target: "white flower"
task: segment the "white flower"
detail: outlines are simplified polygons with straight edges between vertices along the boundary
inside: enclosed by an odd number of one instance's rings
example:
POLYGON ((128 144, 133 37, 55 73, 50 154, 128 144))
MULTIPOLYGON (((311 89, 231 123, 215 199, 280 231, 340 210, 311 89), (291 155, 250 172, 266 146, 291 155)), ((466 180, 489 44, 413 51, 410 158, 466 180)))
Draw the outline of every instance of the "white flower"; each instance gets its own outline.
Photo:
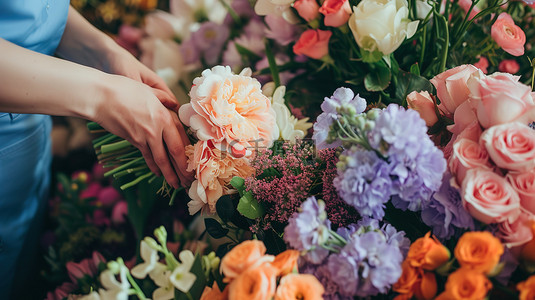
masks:
POLYGON ((312 123, 307 122, 309 118, 306 118, 299 120, 292 115, 289 109, 285 103, 284 97, 285 93, 285 86, 280 86, 273 92, 272 103, 272 107, 275 112, 276 116, 276 123, 279 129, 280 133, 280 138, 294 142, 297 139, 302 139, 306 135, 306 131, 311 127, 312 127, 312 123))
POLYGON ((170 0, 169 7, 170 7, 170 11, 173 15, 188 19, 192 23, 201 22, 205 21, 204 18, 208 19, 210 21, 220 24, 222 24, 227 14, 227 10, 222 4, 219 0, 170 0))
POLYGON ((258 0, 255 5, 254 9, 256 14, 261 16, 272 15, 276 15, 284 18, 288 23, 292 24, 296 24, 299 22, 299 18, 292 12, 291 6, 294 0, 258 0))
POLYGON ((154 268, 159 259, 158 252, 154 249, 149 246, 145 241, 141 241, 140 253, 144 262, 135 266, 131 271, 131 274, 138 279, 142 279, 146 277, 148 273, 150 273, 154 268))
POLYGON ((168 40, 155 38, 145 38, 140 43, 140 47, 142 51, 140 59, 141 62, 153 70, 165 80, 166 84, 170 87, 178 83, 178 80, 182 74, 183 66, 184 65, 179 45, 172 40, 168 40))
POLYGON ((417 18, 421 19, 425 19, 426 17, 431 11, 433 7, 432 6, 428 4, 426 0, 417 0, 416 3, 417 14, 417 18))
POLYGON ((127 300, 130 287, 126 274, 129 270, 123 265, 119 265, 119 275, 120 281, 117 280, 115 276, 111 270, 106 270, 101 273, 100 277, 100 281, 104 289, 100 289, 99 292, 100 298, 103 300, 127 300))
POLYGON ((150 277, 158 287, 153 293, 153 300, 167 300, 174 299, 175 288, 169 279, 171 274, 171 271, 167 269, 167 266, 160 263, 157 263, 155 267, 149 274, 150 277))
POLYGON ((397 49, 405 39, 413 36, 417 29, 418 21, 411 21, 407 18, 409 13, 407 0, 363 0, 354 8, 354 12, 351 16, 348 22, 350 28, 359 47, 370 52, 379 51, 385 56, 389 55, 397 49))
POLYGON ((192 266, 195 259, 195 257, 192 252, 188 250, 183 250, 179 255, 181 262, 179 266, 174 269, 169 279, 172 284, 179 290, 185 293, 187 293, 194 284, 196 279, 196 275, 190 272, 192 266))

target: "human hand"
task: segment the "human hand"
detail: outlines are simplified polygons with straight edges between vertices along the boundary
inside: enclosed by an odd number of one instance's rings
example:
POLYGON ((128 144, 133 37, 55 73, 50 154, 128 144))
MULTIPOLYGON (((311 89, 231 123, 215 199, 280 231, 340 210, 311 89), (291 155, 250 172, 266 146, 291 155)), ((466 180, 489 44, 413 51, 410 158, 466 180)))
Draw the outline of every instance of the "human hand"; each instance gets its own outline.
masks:
POLYGON ((187 159, 185 155, 185 146, 190 143, 176 113, 162 105, 165 101, 173 101, 164 93, 157 96, 154 88, 126 77, 114 75, 105 74, 101 81, 104 86, 103 93, 97 97, 94 115, 91 119, 98 123, 110 132, 124 138, 140 150, 148 166, 152 172, 158 175, 163 175, 168 183, 175 188, 190 185, 193 179, 192 173, 187 172, 187 159))

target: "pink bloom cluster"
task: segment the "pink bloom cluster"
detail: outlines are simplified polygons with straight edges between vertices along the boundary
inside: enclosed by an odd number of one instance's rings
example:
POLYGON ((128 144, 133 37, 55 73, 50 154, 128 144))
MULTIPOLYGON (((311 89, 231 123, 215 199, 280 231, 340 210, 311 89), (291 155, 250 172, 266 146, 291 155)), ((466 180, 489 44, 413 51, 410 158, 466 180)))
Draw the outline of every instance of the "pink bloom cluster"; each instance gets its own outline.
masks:
MULTIPOLYGON (((530 87, 519 82, 519 77, 506 73, 496 73, 487 76, 480 70, 470 65, 464 65, 449 70, 434 77, 431 82, 435 85, 440 102, 438 106, 440 113, 454 120, 454 124, 448 127, 453 135, 445 151, 448 161, 449 170, 453 175, 452 184, 460 189, 463 205, 474 218, 495 228, 496 234, 508 247, 519 247, 532 239, 531 225, 535 218, 535 131, 529 125, 535 121, 535 96, 530 87)), ((429 110, 420 109, 420 114, 430 114, 429 110)), ((422 115, 426 120, 432 117, 422 115)))
POLYGON ((256 177, 250 177, 245 180, 246 189, 252 192, 254 196, 266 209, 266 216, 258 225, 264 229, 272 227, 277 228, 276 224, 285 224, 289 218, 307 198, 314 195, 324 200, 326 204, 326 210, 330 219, 336 227, 355 222, 358 215, 355 211, 341 200, 332 184, 332 180, 337 175, 336 168, 337 157, 334 149, 327 149, 316 152, 313 146, 302 142, 295 144, 284 144, 278 153, 271 150, 260 151, 251 163, 256 172, 256 177))

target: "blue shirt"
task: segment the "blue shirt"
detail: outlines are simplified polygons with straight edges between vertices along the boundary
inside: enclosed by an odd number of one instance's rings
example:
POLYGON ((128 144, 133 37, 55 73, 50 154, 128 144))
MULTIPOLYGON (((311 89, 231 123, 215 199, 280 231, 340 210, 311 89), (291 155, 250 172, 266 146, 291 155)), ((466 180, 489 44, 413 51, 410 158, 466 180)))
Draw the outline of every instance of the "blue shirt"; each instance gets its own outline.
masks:
MULTIPOLYGON (((10 114, 6 112, 0 112, 0 279, 0 299, 9 299, 10 291, 31 282, 23 283, 32 267, 31 251, 36 249, 41 227, 42 214, 46 205, 50 180, 51 145, 50 140, 51 121, 50 116, 26 114, 10 114)), ((48 55, 54 54, 63 34, 68 13, 69 0, 0 0, 0 37, 22 47, 48 55)), ((9 76, 9 70, 1 70, 4 76, 9 76)))

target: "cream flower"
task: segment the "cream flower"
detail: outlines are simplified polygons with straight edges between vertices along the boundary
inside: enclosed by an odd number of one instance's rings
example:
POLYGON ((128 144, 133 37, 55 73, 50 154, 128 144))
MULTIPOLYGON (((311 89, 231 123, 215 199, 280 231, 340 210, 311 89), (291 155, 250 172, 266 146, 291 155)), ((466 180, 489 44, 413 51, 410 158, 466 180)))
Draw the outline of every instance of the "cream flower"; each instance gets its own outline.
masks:
POLYGON ((192 252, 188 250, 185 250, 179 253, 179 258, 181 262, 178 267, 175 268, 169 278, 170 282, 179 290, 185 293, 189 292, 190 288, 194 285, 196 279, 196 275, 190 272, 190 271, 195 259, 195 257, 192 252))
MULTIPOLYGON (((299 120, 293 116, 285 103, 284 95, 286 90, 285 86, 280 86, 273 92, 272 101, 272 106, 276 115, 276 122, 279 129, 280 138, 294 142, 295 140, 304 138, 308 129, 312 127, 312 123, 308 122, 308 118, 304 118, 299 120)), ((265 86, 273 83, 270 82, 264 86, 263 90, 269 93, 272 88, 265 86)))
POLYGON ((385 56, 389 55, 397 49, 405 39, 413 36, 417 29, 418 21, 414 21, 410 22, 408 18, 409 13, 407 0, 363 0, 354 8, 354 12, 351 16, 348 23, 350 28, 359 47, 370 52, 379 51, 385 56))
POLYGON ((157 263, 155 267, 149 274, 150 277, 158 287, 153 293, 153 300, 167 300, 174 299, 175 288, 169 279, 171 274, 171 271, 167 269, 167 266, 160 263, 157 263))
MULTIPOLYGON (((187 19, 190 23, 203 22, 205 18, 215 23, 222 24, 227 14, 227 9, 223 5, 220 0, 170 0, 169 6, 172 14, 187 19)), ((224 1, 228 3, 230 1, 224 1)))
POLYGON ((180 107, 179 114, 181 121, 192 129, 200 140, 213 142, 215 147, 229 152, 242 152, 246 149, 253 150, 257 146, 270 147, 277 135, 275 115, 268 98, 262 94, 260 82, 251 77, 251 70, 247 68, 237 75, 231 72, 230 67, 216 66, 211 69, 204 70, 201 77, 195 78, 190 93, 190 103, 180 107), (233 149, 225 149, 226 145, 230 145, 233 149))
POLYGON ((136 266, 131 270, 131 274, 138 279, 142 279, 146 277, 148 273, 152 271, 159 259, 158 252, 154 249, 149 246, 145 241, 142 241, 140 247, 141 257, 144 261, 144 262, 136 266))
POLYGON ((117 280, 114 273, 109 269, 102 272, 100 276, 100 281, 104 289, 100 289, 99 292, 101 299, 106 300, 128 300, 128 293, 130 288, 130 284, 127 278, 126 274, 129 270, 123 265, 119 265, 119 277, 120 281, 117 280))

